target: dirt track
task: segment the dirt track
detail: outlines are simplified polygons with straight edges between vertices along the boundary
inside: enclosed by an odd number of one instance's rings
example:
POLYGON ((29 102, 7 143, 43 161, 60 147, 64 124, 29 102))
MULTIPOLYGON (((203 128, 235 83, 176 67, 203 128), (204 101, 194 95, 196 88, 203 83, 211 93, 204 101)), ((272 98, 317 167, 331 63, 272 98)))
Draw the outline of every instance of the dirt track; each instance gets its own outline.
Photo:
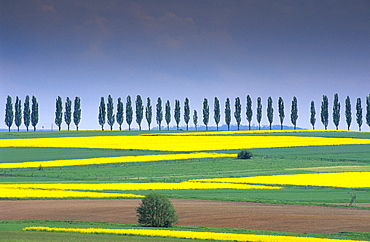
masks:
MULTIPOLYGON (((348 208, 323 207, 315 206, 289 205, 279 205, 238 202, 209 201, 177 199, 171 199, 179 216, 179 225, 187 225, 217 227, 226 227, 289 232, 312 233, 330 233, 342 231, 370 232, 370 210, 364 210, 348 208)), ((120 200, 42 200, 0 201, 0 220, 70 220, 116 222, 127 223, 137 223, 135 208, 136 208, 141 200, 137 199, 124 199, 120 200)))

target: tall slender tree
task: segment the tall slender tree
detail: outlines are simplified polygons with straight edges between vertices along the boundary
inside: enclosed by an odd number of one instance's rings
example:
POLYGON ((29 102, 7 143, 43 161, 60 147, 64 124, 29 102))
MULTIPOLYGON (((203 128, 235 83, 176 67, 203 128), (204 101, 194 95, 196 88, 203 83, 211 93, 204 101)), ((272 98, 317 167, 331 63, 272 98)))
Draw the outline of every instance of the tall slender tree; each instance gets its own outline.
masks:
POLYGON ((113 130, 113 126, 115 122, 114 106, 113 99, 110 94, 109 96, 108 94, 107 111, 107 122, 110 127, 111 132, 113 130))
POLYGON ((60 132, 63 118, 63 113, 62 100, 60 96, 58 96, 58 98, 56 100, 56 104, 55 119, 55 123, 58 127, 58 129, 60 132))
POLYGON ((99 113, 98 118, 100 126, 101 124, 102 131, 104 131, 104 125, 106 121, 106 107, 104 97, 101 97, 101 99, 99 109, 99 113))
POLYGON ((268 121, 269 121, 270 130, 272 129, 273 115, 273 105, 272 107, 273 102, 271 97, 268 97, 267 112, 268 121))
POLYGON ((370 127, 370 96, 369 94, 366 98, 366 122, 369 127, 370 127))
POLYGON ((316 114, 314 101, 311 101, 310 112, 311 113, 310 118, 310 122, 314 131, 315 128, 316 118, 316 114))
POLYGON ((21 101, 18 97, 17 95, 15 105, 15 113, 14 122, 17 127, 18 132, 19 132, 19 128, 22 123, 22 110, 21 101))
POLYGON ((9 133, 10 131, 10 129, 13 123, 14 116, 13 107, 12 99, 8 94, 7 99, 5 113, 5 123, 8 127, 9 133))
POLYGON ((361 102, 361 98, 357 98, 356 107, 356 119, 359 129, 359 131, 361 131, 361 127, 363 122, 362 111, 361 102))
POLYGON ((294 95, 292 102, 291 109, 291 121, 294 126, 294 130, 296 130, 297 121, 298 117, 298 108, 297 99, 294 95))
POLYGON ((141 123, 143 119, 144 113, 144 108, 142 99, 140 95, 137 95, 136 100, 136 121, 139 126, 139 130, 141 130, 141 123))
POLYGON ((207 98, 204 98, 203 103, 203 122, 206 127, 206 130, 208 130, 209 114, 209 106, 207 98))
POLYGON ((214 118, 217 128, 217 130, 219 130, 220 114, 220 103, 218 98, 216 96, 214 99, 214 118))
POLYGON ((259 131, 260 129, 260 125, 262 117, 262 102, 260 97, 258 97, 257 100, 257 120, 259 127, 259 131))
POLYGON ((334 97, 333 112, 333 123, 335 124, 336 128, 337 131, 338 129, 338 128, 340 120, 340 104, 337 92, 335 95, 334 93, 334 97))
POLYGON ((79 124, 81 120, 81 102, 80 97, 75 97, 74 104, 73 120, 76 127, 77 132, 79 129, 79 124))
POLYGON ((116 116, 117 122, 119 126, 119 130, 121 131, 122 129, 122 125, 124 121, 124 108, 123 103, 121 97, 119 97, 117 103, 117 111, 116 116))
POLYGON ((329 116, 328 99, 326 95, 323 95, 323 99, 321 105, 321 121, 325 128, 326 131, 327 129, 327 128, 329 120, 329 116))
POLYGON ((345 112, 347 127, 348 130, 350 130, 350 126, 352 121, 352 119, 351 104, 349 96, 347 96, 345 102, 345 112))
POLYGON ((246 118, 248 122, 249 131, 250 129, 251 131, 251 122, 253 114, 252 107, 252 101, 250 96, 248 95, 247 94, 246 101, 246 118))
POLYGON ((27 131, 29 131, 30 119, 31 119, 30 116, 31 113, 30 108, 30 97, 27 95, 25 99, 24 105, 23 116, 24 124, 26 127, 27 131))
POLYGON ((167 100, 165 106, 165 120, 167 124, 167 128, 169 131, 169 125, 171 121, 171 111, 170 102, 171 101, 167 100))
POLYGON ((282 98, 283 97, 279 97, 278 102, 278 107, 280 122, 281 130, 283 130, 283 122, 285 117, 284 106, 284 102, 282 98))
POLYGON ((187 98, 185 98, 184 107, 184 120, 186 124, 186 130, 188 130, 188 124, 190 120, 190 108, 189 99, 187 98))
POLYGON ((132 103, 130 95, 128 95, 126 101, 126 121, 129 126, 129 130, 131 130, 131 125, 133 118, 133 112, 132 103))
POLYGON ((145 110, 145 115, 147 122, 148 126, 148 130, 150 130, 150 126, 152 121, 152 109, 151 100, 148 96, 147 99, 147 104, 145 110))
POLYGON ((161 130, 161 123, 163 119, 163 118, 162 101, 160 97, 158 97, 156 107, 156 122, 158 125, 158 130, 161 130))
POLYGON ((175 100, 174 118, 175 118, 177 130, 179 130, 179 125, 181 117, 181 113, 180 102, 179 100, 175 100))
POLYGON ((38 104, 37 98, 34 96, 32 96, 31 117, 31 123, 34 128, 34 131, 36 131, 36 127, 38 123, 39 119, 38 104))
POLYGON ((194 110, 193 115, 193 121, 196 131, 197 129, 198 119, 198 115, 196 110, 194 110))
POLYGON ((227 124, 228 130, 230 130, 231 116, 231 111, 230 102, 229 98, 227 98, 225 104, 225 123, 227 124))
POLYGON ((65 122, 67 125, 68 132, 70 129, 70 124, 72 120, 72 102, 69 97, 66 98, 65 109, 64 118, 65 122))
POLYGON ((236 97, 235 102, 235 107, 234 116, 237 123, 237 129, 240 130, 241 116, 241 105, 240 98, 238 97, 236 97))

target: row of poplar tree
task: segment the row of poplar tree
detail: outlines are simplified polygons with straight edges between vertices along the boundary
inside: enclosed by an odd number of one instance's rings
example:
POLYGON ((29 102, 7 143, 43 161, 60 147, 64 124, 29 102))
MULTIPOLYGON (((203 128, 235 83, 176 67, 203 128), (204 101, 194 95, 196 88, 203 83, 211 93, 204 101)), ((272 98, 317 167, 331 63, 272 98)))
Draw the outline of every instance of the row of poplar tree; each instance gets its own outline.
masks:
MULTIPOLYGON (((5 122, 9 129, 12 125, 14 120, 15 125, 19 128, 22 123, 22 114, 24 125, 28 128, 31 123, 35 131, 38 120, 38 103, 35 96, 32 97, 32 104, 30 109, 30 99, 28 95, 25 99, 23 113, 22 110, 21 100, 17 97, 14 107, 15 112, 13 112, 12 98, 8 95, 6 104, 5 117, 5 122)), ((112 130, 116 121, 121 131, 124 120, 124 105, 121 98, 118 98, 116 113, 114 110, 113 98, 109 95, 106 105, 104 97, 101 97, 98 119, 100 125, 103 131, 106 121, 112 130)), ((136 121, 141 131, 141 124, 143 120, 145 110, 145 116, 148 126, 150 130, 153 114, 153 108, 151 104, 151 99, 147 97, 145 108, 141 96, 137 94, 135 102, 136 107, 135 112, 136 121)), ((73 112, 72 114, 72 102, 68 96, 65 103, 64 119, 69 131, 72 118, 77 130, 81 119, 81 111, 80 98, 75 96, 73 112)), ((162 99, 158 97, 156 105, 156 121, 159 131, 164 118, 168 130, 171 120, 171 105, 169 100, 166 101, 164 111, 162 105, 162 99)), ((328 97, 324 94, 321 104, 321 111, 320 113, 321 121, 326 130, 329 123, 329 104, 328 97)), ((60 131, 63 120, 63 107, 62 98, 58 96, 56 100, 55 123, 60 131)), ((340 122, 340 105, 338 94, 334 94, 334 98, 332 118, 337 130, 340 122)), ((125 113, 125 118, 130 130, 133 119, 133 107, 131 97, 127 95, 125 113)), ((234 104, 234 117, 239 131, 241 121, 242 104, 239 97, 236 97, 234 104)), ((298 105, 297 98, 293 97, 291 104, 290 120, 296 130, 298 115, 298 105)), ((203 122, 207 131, 210 117, 210 111, 208 99, 204 97, 203 104, 203 122)), ((348 129, 349 131, 352 120, 351 102, 348 95, 345 101, 345 117, 348 129)), ((356 103, 356 121, 360 131, 363 121, 363 111, 361 105, 361 98, 357 98, 356 103)), ((221 118, 220 100, 216 96, 214 99, 214 120, 218 129, 221 118)), ((268 96, 267 103, 267 118, 271 130, 274 116, 273 102, 272 98, 268 96)), ((252 101, 249 95, 246 96, 246 118, 249 124, 250 130, 253 114, 252 105, 252 101)), ((229 131, 232 117, 230 100, 228 97, 225 102, 225 121, 229 131)), ((190 108, 189 99, 185 98, 183 115, 187 131, 189 126, 190 116, 190 108)), ((281 129, 283 129, 283 124, 285 115, 283 98, 278 97, 278 111, 281 129)), ((181 119, 181 109, 179 100, 175 100, 174 114, 177 130, 181 119)), ((316 110, 314 101, 311 101, 310 112, 310 123, 315 130, 316 116, 316 110)), ((257 100, 256 118, 260 129, 260 125, 262 117, 262 102, 259 96, 257 100)), ((366 122, 370 127, 370 95, 366 97, 366 122)), ((198 114, 196 110, 193 110, 192 120, 196 130, 198 125, 198 114)))
MULTIPOLYGON (((113 125, 117 121, 120 131, 124 120, 124 112, 122 100, 118 97, 117 109, 115 114, 114 109, 113 98, 109 94, 107 103, 106 105, 104 97, 101 97, 98 119, 103 131, 106 120, 112 131, 113 125)), ((329 123, 329 106, 328 97, 324 94, 321 106, 321 120, 326 130, 329 123)), ((140 130, 144 115, 144 105, 141 96, 137 95, 135 103, 136 109, 136 121, 140 130)), ((291 104, 290 120, 296 130, 298 115, 298 102, 296 97, 294 95, 291 104)), ((340 103, 338 97, 335 93, 333 107, 333 122, 338 130, 340 118, 340 103)), ((234 104, 234 117, 239 131, 241 121, 242 104, 239 97, 236 97, 234 104)), ((131 97, 129 95, 126 101, 126 120, 130 131, 133 118, 133 110, 131 97)), ((162 99, 159 97, 156 104, 156 122, 160 131, 163 118, 162 99)), ((345 116, 348 129, 349 131, 352 120, 351 102, 348 95, 345 101, 345 116)), ((203 122, 207 131, 210 117, 210 113, 208 99, 204 97, 203 104, 203 122)), ((216 96, 214 99, 214 119, 218 131, 221 116, 220 101, 216 96)), ((145 108, 145 116, 149 130, 151 125, 153 113, 153 109, 151 104, 151 100, 148 96, 145 108)), ((253 115, 252 104, 252 100, 248 94, 246 100, 246 118, 248 122, 249 129, 251 129, 251 123, 253 115)), ((271 130, 274 116, 273 101, 271 97, 267 98, 267 116, 269 124, 271 130)), ((360 131, 363 121, 361 102, 361 98, 357 98, 356 105, 356 120, 360 131)), ((232 116, 230 100, 228 97, 225 102, 225 121, 229 131, 232 116)), ((187 131, 189 126, 190 116, 190 110, 189 99, 185 97, 183 115, 187 131)), ((285 115, 283 98, 279 97, 278 102, 278 111, 281 129, 283 129, 283 124, 285 115)), ((181 119, 181 109, 179 100, 175 100, 174 117, 178 130, 181 119)), ((167 124, 167 129, 169 129, 169 125, 171 121, 171 107, 170 102, 168 99, 165 104, 164 113, 164 118, 167 124)), ((257 102, 256 118, 260 130, 262 115, 262 102, 259 96, 257 102)), ((310 123, 315 130, 316 114, 315 103, 311 100, 310 113, 310 123)), ((370 95, 366 97, 366 122, 370 127, 370 95)), ((198 114, 196 110, 193 110, 193 123, 196 129, 198 124, 198 114)))

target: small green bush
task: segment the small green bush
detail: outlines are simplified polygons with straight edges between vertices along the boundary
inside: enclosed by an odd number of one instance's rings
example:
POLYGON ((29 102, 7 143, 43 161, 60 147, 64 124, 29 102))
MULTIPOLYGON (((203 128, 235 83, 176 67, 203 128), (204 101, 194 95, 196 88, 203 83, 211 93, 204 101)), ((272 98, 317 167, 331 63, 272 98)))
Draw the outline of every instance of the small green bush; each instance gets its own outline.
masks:
POLYGON ((253 157, 253 155, 250 151, 246 150, 241 150, 238 154, 237 158, 240 159, 249 159, 253 157))
POLYGON ((170 200, 164 195, 156 194, 157 193, 152 193, 145 196, 139 206, 136 210, 138 214, 138 223, 145 226, 160 227, 171 227, 173 223, 175 223, 178 219, 176 212, 170 200))

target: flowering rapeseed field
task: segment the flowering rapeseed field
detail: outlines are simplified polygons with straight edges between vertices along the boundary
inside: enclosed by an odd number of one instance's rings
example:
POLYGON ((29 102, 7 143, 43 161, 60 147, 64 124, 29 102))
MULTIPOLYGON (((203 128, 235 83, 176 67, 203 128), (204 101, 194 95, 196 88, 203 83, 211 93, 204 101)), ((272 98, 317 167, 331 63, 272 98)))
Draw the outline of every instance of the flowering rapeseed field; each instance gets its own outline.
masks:
POLYGON ((229 157, 237 157, 233 154, 209 153, 191 153, 189 154, 174 154, 154 155, 132 156, 110 157, 91 158, 85 159, 56 160, 48 161, 35 161, 31 162, 9 163, 0 163, 0 168, 21 168, 40 167, 38 166, 47 167, 72 166, 79 165, 103 164, 114 163, 137 162, 157 161, 168 160, 190 159, 201 158, 206 158, 229 157))
POLYGON ((345 240, 329 239, 309 237, 282 236, 272 235, 239 234, 231 233, 203 232, 186 231, 168 230, 140 229, 112 229, 90 228, 62 228, 40 227, 27 227, 22 230, 29 231, 38 231, 61 232, 93 233, 115 234, 128 235, 158 236, 163 237, 181 238, 213 240, 240 241, 246 241, 255 242, 259 241, 268 242, 288 242, 292 241, 297 242, 353 242, 353 240, 345 240))
POLYGON ((77 148, 92 148, 115 149, 132 149, 151 150, 174 151, 200 151, 223 150, 263 148, 286 147, 312 146, 335 145, 360 144, 370 144, 370 139, 338 138, 312 137, 288 136, 261 136, 201 136, 197 135, 181 136, 173 136, 153 135, 151 136, 104 136, 82 137, 39 138, 19 139, 0 139, 0 147, 54 147, 77 148))
POLYGON ((6 187, 0 187, 0 198, 15 198, 19 199, 19 198, 23 199, 36 198, 140 198, 145 196, 132 194, 114 193, 104 193, 96 192, 74 191, 61 190, 51 189, 53 190, 47 189, 23 188, 18 187, 10 185, 6 187))
POLYGON ((265 184, 288 185, 313 186, 343 187, 346 188, 365 188, 370 187, 370 172, 343 172, 339 173, 322 173, 306 174, 284 175, 261 176, 251 177, 227 178, 201 179, 195 180, 190 181, 207 182, 222 182, 244 184, 242 183, 255 184, 265 184))

